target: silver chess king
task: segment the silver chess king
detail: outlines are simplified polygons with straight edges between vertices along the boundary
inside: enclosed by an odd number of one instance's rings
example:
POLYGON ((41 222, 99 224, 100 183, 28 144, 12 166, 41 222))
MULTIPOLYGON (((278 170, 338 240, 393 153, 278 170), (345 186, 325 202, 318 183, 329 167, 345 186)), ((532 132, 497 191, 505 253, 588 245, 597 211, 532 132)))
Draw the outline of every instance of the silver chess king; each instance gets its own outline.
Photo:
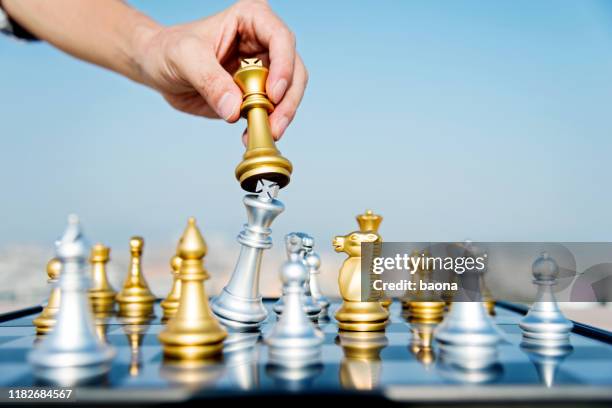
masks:
POLYGON ((262 259, 263 251, 272 247, 271 232, 270 226, 275 218, 284 210, 284 204, 275 198, 278 192, 278 185, 263 179, 260 183, 260 191, 258 195, 252 194, 247 194, 243 201, 247 210, 248 221, 236 239, 241 245, 241 251, 230 281, 218 297, 213 300, 211 306, 214 313, 223 324, 238 331, 256 330, 267 317, 267 312, 263 304, 259 288, 260 270, 262 259))

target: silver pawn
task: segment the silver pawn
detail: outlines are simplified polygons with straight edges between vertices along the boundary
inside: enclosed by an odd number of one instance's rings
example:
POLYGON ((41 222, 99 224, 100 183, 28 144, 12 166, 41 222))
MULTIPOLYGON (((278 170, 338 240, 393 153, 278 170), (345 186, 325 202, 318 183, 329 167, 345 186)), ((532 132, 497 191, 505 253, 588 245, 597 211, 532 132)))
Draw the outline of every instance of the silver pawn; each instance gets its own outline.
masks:
POLYGON ((61 300, 55 328, 27 357, 33 367, 35 376, 47 382, 68 385, 91 380, 101 377, 109 371, 111 362, 115 355, 114 349, 101 341, 97 335, 88 296, 89 280, 85 267, 89 249, 81 231, 77 215, 71 215, 68 219, 68 226, 60 240, 56 242, 56 255, 62 264, 59 286, 61 293, 61 300))
POLYGON ((320 256, 312 249, 306 254, 305 263, 309 271, 309 281, 311 294, 313 299, 321 308, 321 315, 327 315, 330 302, 322 293, 320 287, 319 280, 321 261, 320 256))
MULTIPOLYGON (((291 259, 290 247, 295 245, 298 249, 297 258, 306 267, 305 257, 308 252, 311 251, 314 244, 314 239, 308 234, 301 232, 295 232, 287 235, 285 239, 287 248, 288 257, 291 259)), ((311 320, 316 321, 321 313, 321 307, 313 298, 311 292, 309 275, 308 274, 304 284, 303 304, 304 310, 311 320)), ((284 305, 283 297, 281 297, 275 304, 273 308, 274 312, 280 315, 283 313, 284 305)), ((285 288, 283 285, 283 295, 285 292, 285 288)))
POLYGON ((460 285, 462 289, 455 297, 449 311, 442 322, 435 330, 434 335, 441 348, 445 346, 494 347, 502 340, 502 335, 486 311, 482 302, 478 299, 471 299, 466 293, 466 288, 477 288, 478 276, 475 272, 469 273, 467 272, 459 277, 460 285))
POLYGON ((289 234, 286 240, 289 259, 282 267, 281 276, 285 290, 283 295, 284 305, 284 310, 277 323, 266 337, 265 341, 268 346, 270 364, 288 367, 301 367, 320 363, 321 345, 323 341, 323 335, 316 328, 305 312, 303 305, 304 284, 308 275, 307 271, 301 259, 302 241, 294 234, 289 234))
POLYGON ((248 194, 244 197, 243 201, 247 210, 248 221, 236 239, 241 245, 240 254, 231 278, 220 295, 212 300, 211 309, 223 324, 236 331, 250 331, 257 330, 266 319, 267 311, 263 304, 259 288, 260 273, 263 251, 272 247, 271 232, 270 226, 275 218, 285 209, 283 203, 276 199, 278 192, 278 184, 263 180, 258 183, 259 195, 248 194))
POLYGON ((522 319, 519 325, 521 327, 523 335, 523 341, 527 343, 534 342, 540 345, 547 344, 551 346, 569 344, 569 336, 574 324, 564 316, 560 310, 556 301, 552 287, 556 285, 559 271, 557 264, 545 251, 534 263, 532 267, 533 281, 538 287, 536 299, 526 316, 522 319))

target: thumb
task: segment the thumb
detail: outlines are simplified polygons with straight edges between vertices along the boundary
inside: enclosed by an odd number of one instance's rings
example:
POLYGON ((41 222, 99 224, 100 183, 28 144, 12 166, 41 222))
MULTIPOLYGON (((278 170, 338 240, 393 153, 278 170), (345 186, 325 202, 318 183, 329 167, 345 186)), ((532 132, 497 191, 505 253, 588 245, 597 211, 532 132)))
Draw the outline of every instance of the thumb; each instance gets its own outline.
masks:
POLYGON ((219 63, 214 54, 202 55, 202 47, 198 47, 191 52, 182 54, 186 56, 176 65, 184 75, 186 79, 206 101, 209 106, 216 112, 219 117, 229 122, 236 122, 239 118, 239 110, 242 99, 242 93, 229 74, 219 63), (200 55, 202 57, 194 57, 200 55))

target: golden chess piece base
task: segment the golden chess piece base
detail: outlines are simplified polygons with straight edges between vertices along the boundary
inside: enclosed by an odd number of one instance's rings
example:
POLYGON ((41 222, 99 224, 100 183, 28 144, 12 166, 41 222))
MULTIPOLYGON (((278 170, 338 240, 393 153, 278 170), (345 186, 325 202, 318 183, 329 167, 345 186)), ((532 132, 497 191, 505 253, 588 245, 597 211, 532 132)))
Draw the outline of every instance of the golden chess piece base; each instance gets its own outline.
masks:
POLYGON ((94 313, 105 313, 114 311, 115 304, 116 292, 112 291, 106 292, 89 292, 90 299, 94 313))
POLYGON ((139 295, 124 295, 119 298, 118 296, 117 300, 119 304, 119 311, 118 315, 121 317, 132 318, 139 318, 153 316, 155 298, 150 298, 139 295))
POLYGON ((60 299, 61 297, 59 288, 54 288, 52 291, 48 301, 48 303, 39 316, 33 320, 33 323, 36 328, 36 334, 45 334, 50 332, 54 327, 56 323, 56 319, 59 309, 60 299))
POLYGON ((409 319, 411 323, 436 324, 442 321, 446 305, 445 302, 425 301, 412 301, 409 305, 409 319))
POLYGON ((388 323, 389 313, 379 302, 354 302, 345 300, 340 308, 336 313, 335 317, 338 322, 338 327, 342 330, 362 332, 366 332, 383 331, 388 323))
MULTIPOLYGON (((176 315, 179 305, 179 299, 171 298, 165 298, 160 304, 163 310, 163 314, 162 321, 166 322, 176 315)), ((179 291, 180 289, 180 282, 179 284, 179 291)))

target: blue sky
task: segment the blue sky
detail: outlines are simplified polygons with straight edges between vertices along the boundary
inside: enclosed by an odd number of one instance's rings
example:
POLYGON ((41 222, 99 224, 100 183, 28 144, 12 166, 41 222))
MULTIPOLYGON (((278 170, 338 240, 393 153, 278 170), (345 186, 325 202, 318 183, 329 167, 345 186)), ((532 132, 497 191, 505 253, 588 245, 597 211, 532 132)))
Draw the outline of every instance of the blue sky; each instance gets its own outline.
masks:
MULTIPOLYGON (((509 240, 612 241, 612 194, 609 181, 612 168, 612 8, 607 1, 422 1, 273 1, 272 6, 297 35, 299 50, 310 72, 309 88, 296 118, 278 147, 295 165, 293 181, 279 196, 288 209, 273 224, 275 242, 291 230, 306 230, 326 246, 333 236, 355 230, 354 215, 370 207, 385 216, 381 231, 386 241, 509 240)), ((92 239, 124 246, 129 235, 137 233, 160 245, 172 245, 190 215, 197 216, 204 233, 235 236, 245 219, 241 192, 233 172, 244 151, 239 138, 245 123, 232 125, 189 116, 172 110, 156 93, 102 69, 79 62, 43 44, 31 45, 0 38, 0 186, 0 243, 50 243, 62 231, 67 212, 79 212, 92 239)), ((165 24, 184 22, 221 10, 231 2, 141 0, 130 3, 165 24)))

